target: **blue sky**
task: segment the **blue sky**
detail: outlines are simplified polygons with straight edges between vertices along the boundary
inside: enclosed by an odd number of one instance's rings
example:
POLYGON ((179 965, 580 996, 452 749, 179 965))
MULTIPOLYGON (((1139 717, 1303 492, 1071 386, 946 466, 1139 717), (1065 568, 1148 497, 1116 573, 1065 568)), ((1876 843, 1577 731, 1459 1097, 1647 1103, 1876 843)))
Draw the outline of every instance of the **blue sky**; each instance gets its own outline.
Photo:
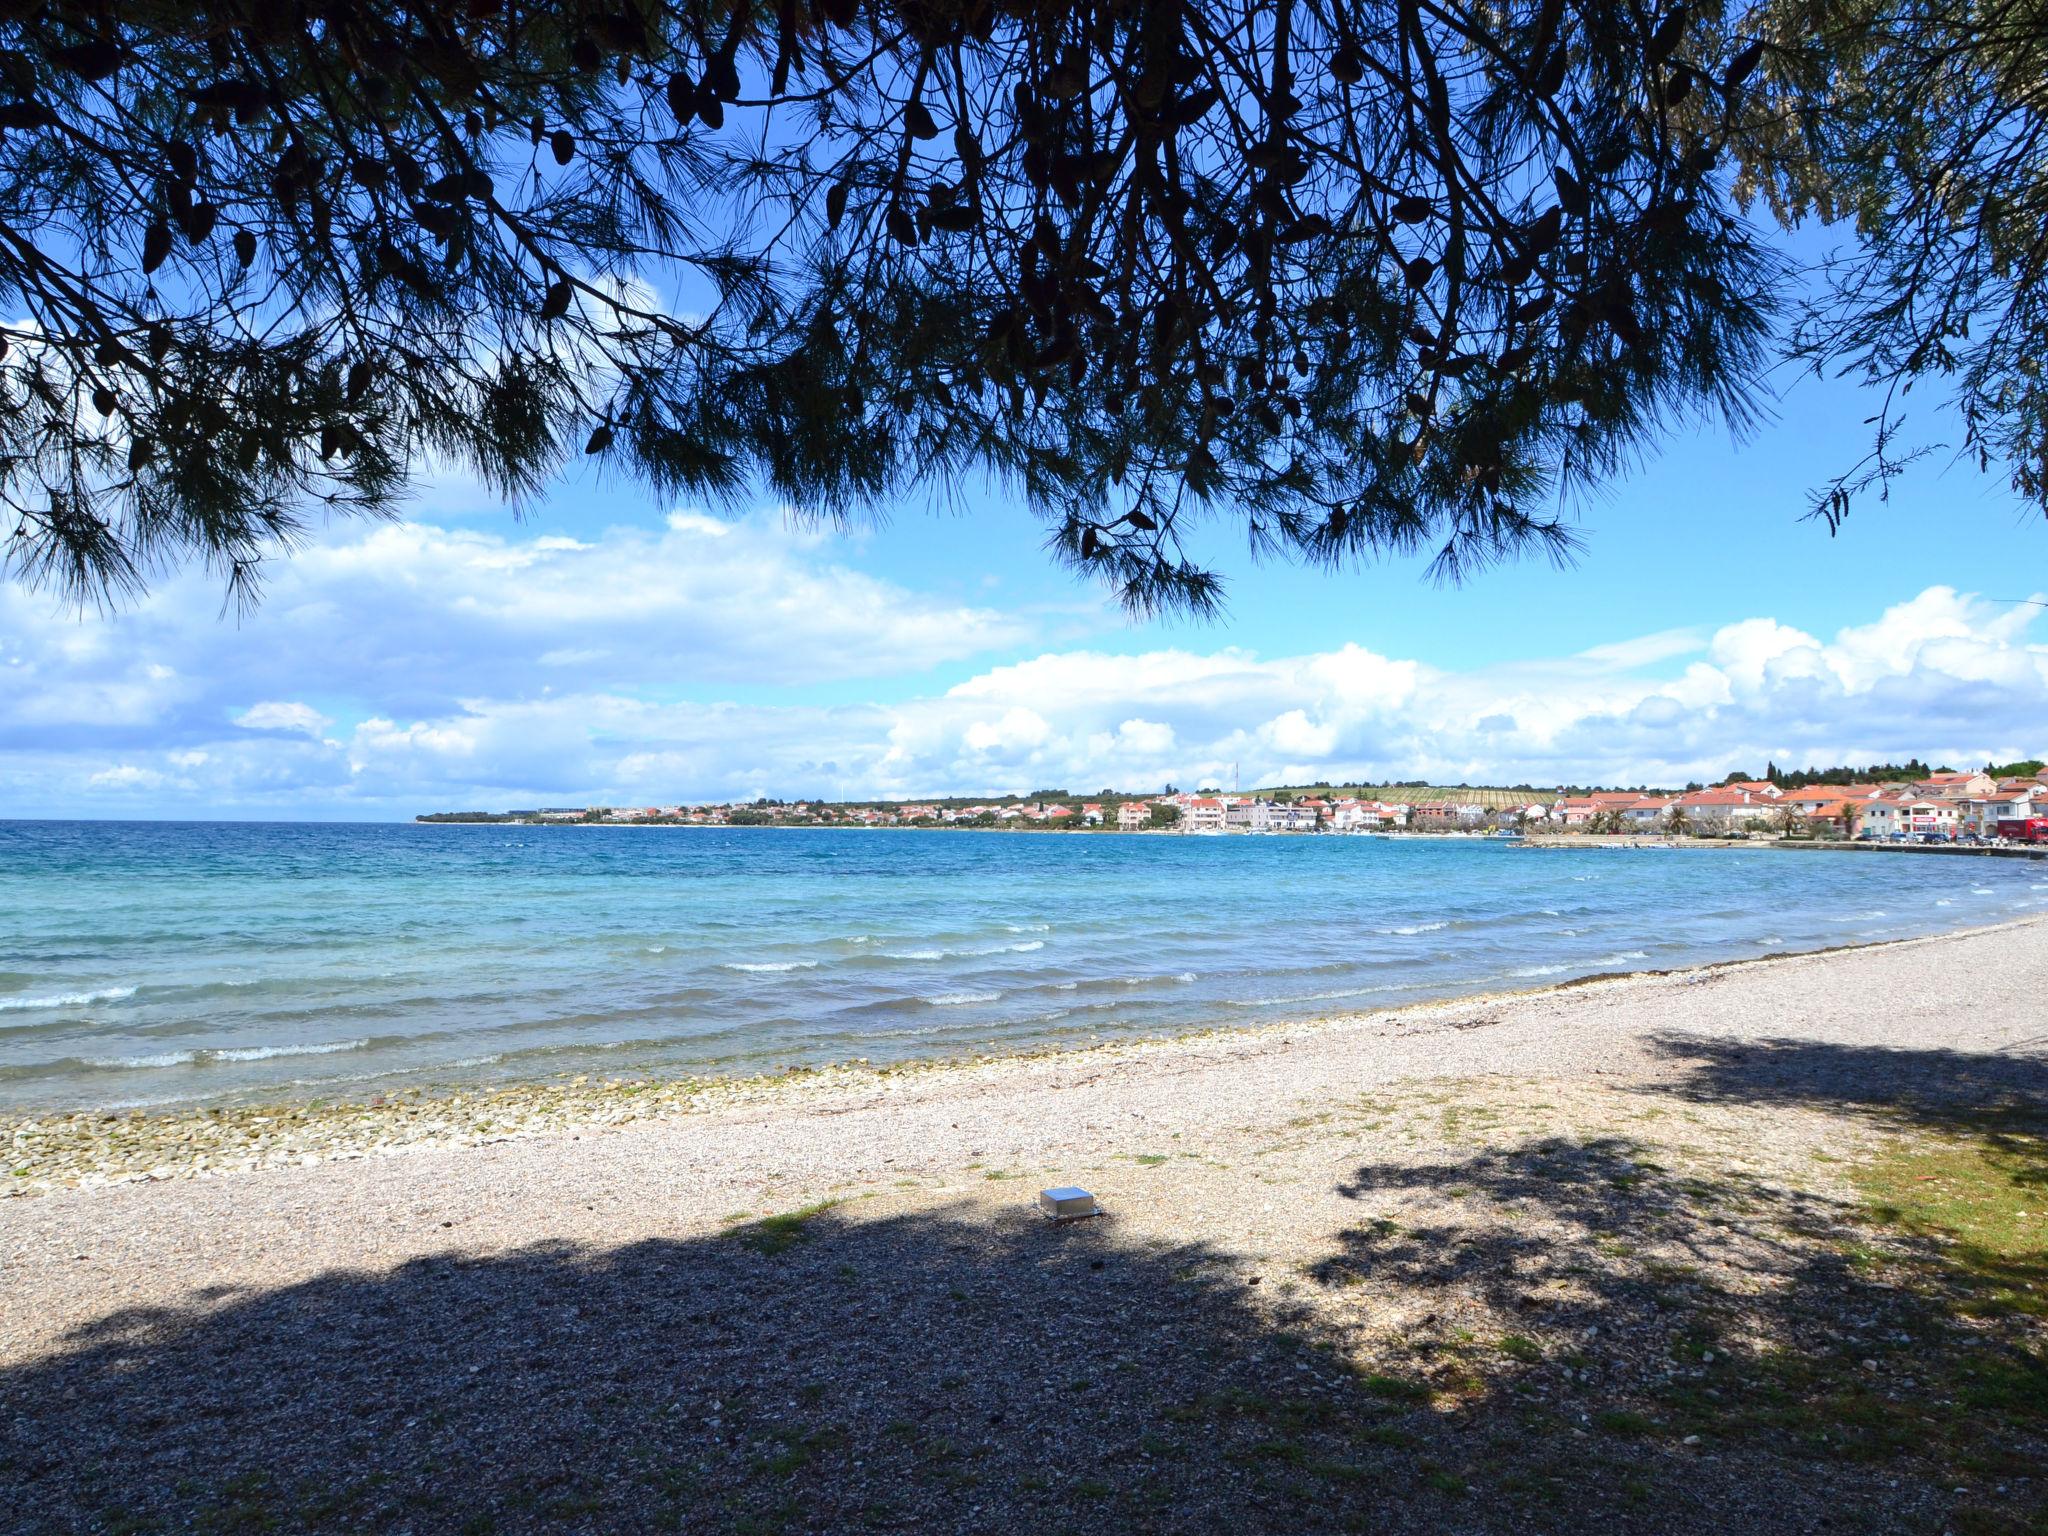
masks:
POLYGON ((1657 456, 1578 513, 1588 549, 1576 567, 1509 566, 1446 590, 1405 560, 1333 574, 1251 564, 1220 530, 1209 549, 1231 579, 1224 620, 1129 622, 1103 594, 1049 564, 1036 522, 997 492, 971 490, 953 512, 908 502, 846 536, 802 531, 776 507, 676 508, 579 466, 523 524, 456 479, 427 484, 399 526, 338 525, 276 571, 260 611, 238 624, 203 577, 178 574, 122 613, 80 617, 15 587, 0 588, 0 815, 389 819, 434 809, 568 803, 648 804, 752 794, 866 796, 1215 782, 1237 764, 1245 782, 1407 776, 1476 781, 1668 783, 1779 763, 1919 755, 1962 761, 2048 753, 2048 611, 2002 600, 2048 596, 2048 525, 2012 498, 2000 473, 1924 463, 1884 503, 1863 497, 1839 539, 1802 518, 1806 490, 1862 454, 1871 399, 1850 383, 1784 378, 1768 424, 1743 443, 1715 425, 1679 428, 1657 456))

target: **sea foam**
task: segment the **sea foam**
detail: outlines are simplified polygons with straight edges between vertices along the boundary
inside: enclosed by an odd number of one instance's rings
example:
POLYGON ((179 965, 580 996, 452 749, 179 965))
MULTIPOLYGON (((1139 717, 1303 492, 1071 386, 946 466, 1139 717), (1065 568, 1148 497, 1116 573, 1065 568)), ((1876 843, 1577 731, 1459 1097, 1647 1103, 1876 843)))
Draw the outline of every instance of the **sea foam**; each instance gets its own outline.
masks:
POLYGON ((284 1057, 329 1055, 362 1049, 369 1043, 365 1040, 344 1041, 280 1046, 197 1048, 145 1055, 86 1059, 85 1065, 104 1070, 134 1070, 180 1066, 253 1062, 284 1057))
POLYGON ((0 999, 0 1011, 25 1011, 69 1007, 85 1006, 100 1002, 120 1000, 133 995, 137 989, 134 985, 31 998, 14 998, 0 999))

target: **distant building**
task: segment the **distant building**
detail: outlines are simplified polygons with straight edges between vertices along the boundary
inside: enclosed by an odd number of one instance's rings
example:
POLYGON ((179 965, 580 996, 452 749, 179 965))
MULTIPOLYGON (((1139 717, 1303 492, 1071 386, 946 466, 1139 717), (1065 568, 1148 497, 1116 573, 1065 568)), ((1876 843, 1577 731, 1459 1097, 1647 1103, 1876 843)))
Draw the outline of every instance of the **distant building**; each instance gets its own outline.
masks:
POLYGON ((1777 806, 1768 798, 1754 797, 1747 791, 1730 787, 1692 791, 1674 798, 1673 808, 1682 811, 1688 820, 1697 825, 1721 825, 1733 828, 1744 828, 1763 823, 1776 814, 1777 806))
POLYGON ((2039 814, 2037 807, 2048 806, 2048 788, 2035 782, 2030 789, 2008 788, 2002 783, 1995 794, 1961 802, 1964 829, 1982 836, 1995 836, 1997 821, 2011 819, 2024 819, 2039 814))
POLYGON ((1913 783, 1913 791, 1919 795, 1957 795, 1962 798, 1971 795, 1990 795, 2000 783, 1990 774, 1928 774, 1913 783))
POLYGON ((1410 807, 1404 804, 1346 798, 1339 801, 1332 808, 1329 820, 1330 830, 1344 832, 1397 829, 1407 826, 1410 807))

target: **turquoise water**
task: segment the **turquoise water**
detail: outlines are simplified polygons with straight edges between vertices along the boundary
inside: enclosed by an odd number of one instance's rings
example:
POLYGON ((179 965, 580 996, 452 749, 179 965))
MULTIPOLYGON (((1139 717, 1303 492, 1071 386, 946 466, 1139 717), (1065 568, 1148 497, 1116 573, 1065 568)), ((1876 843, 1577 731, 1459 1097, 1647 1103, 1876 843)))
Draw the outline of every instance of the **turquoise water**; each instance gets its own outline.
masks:
POLYGON ((1536 850, 1468 840, 1147 837, 837 831, 0 822, 0 1107, 118 1106, 601 1074, 748 1073, 794 1065, 1018 1049, 1386 1006, 1420 998, 1978 925, 2048 908, 2048 865, 2014 861, 1740 851, 1536 850))

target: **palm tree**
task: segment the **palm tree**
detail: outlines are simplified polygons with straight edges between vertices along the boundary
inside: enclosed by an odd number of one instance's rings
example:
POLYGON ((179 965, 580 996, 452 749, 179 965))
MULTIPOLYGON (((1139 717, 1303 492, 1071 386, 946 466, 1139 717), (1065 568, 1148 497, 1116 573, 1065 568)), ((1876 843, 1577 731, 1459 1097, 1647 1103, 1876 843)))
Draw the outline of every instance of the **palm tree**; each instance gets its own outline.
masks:
POLYGON ((1674 836, 1687 836, 1694 832, 1693 822, 1682 807, 1674 805, 1666 813, 1663 824, 1667 834, 1674 836))

